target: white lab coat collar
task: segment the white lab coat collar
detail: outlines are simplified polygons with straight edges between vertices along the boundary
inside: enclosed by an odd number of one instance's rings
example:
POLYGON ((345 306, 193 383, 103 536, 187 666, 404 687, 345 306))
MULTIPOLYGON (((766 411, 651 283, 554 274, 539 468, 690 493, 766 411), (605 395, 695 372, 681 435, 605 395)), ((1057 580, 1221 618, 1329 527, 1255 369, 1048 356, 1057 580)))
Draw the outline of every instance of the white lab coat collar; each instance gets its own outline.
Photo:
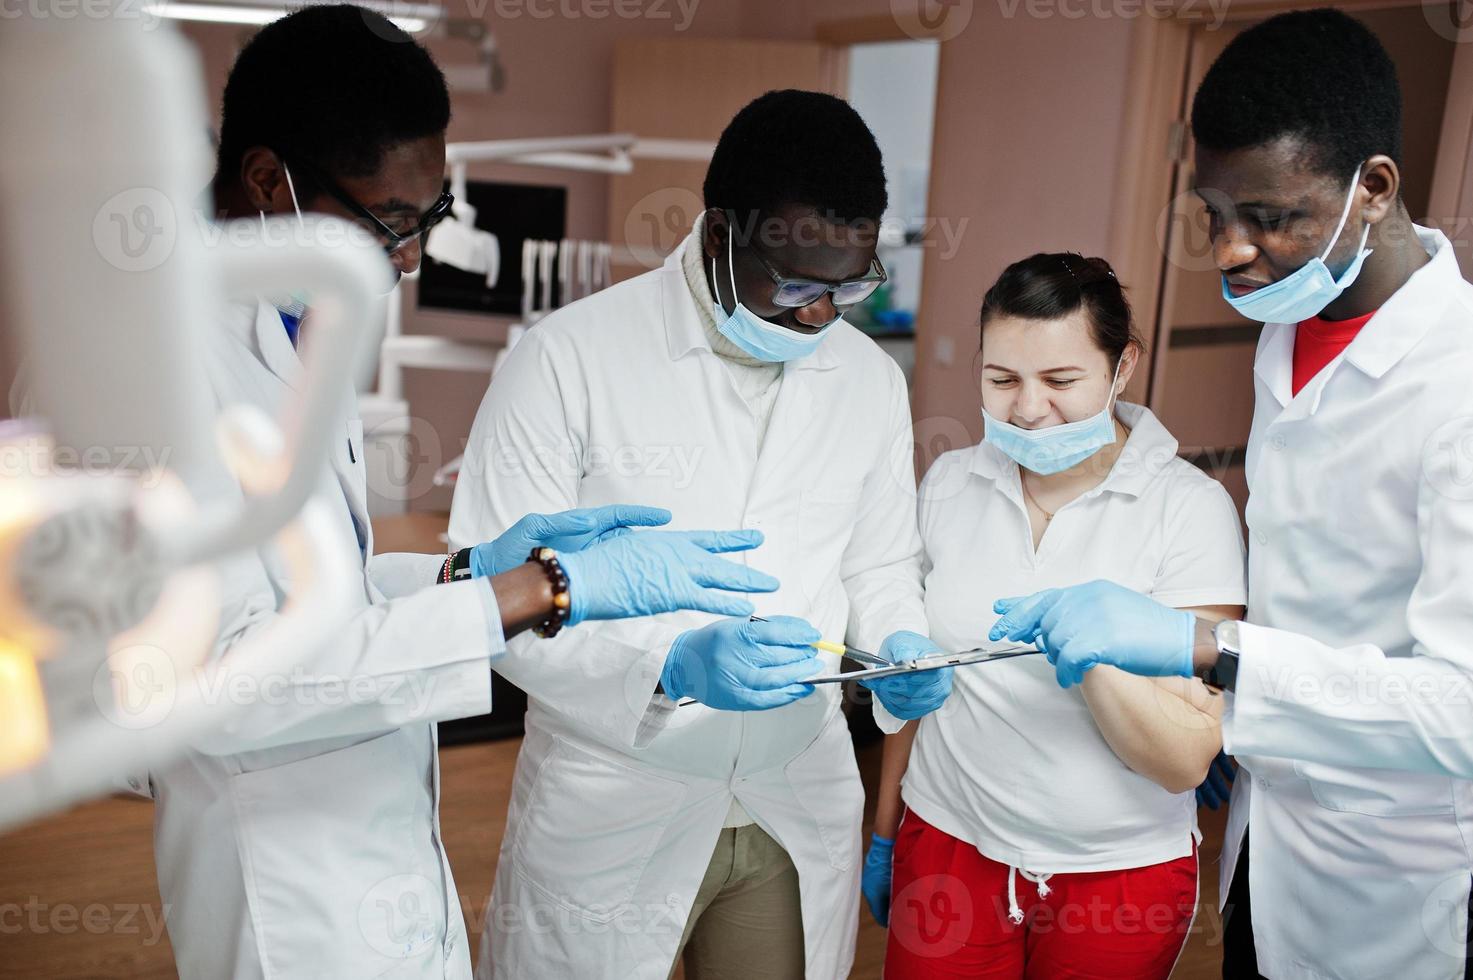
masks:
MULTIPOLYGON (((371 526, 368 520, 362 424, 358 416, 355 390, 350 385, 344 389, 339 417, 333 421, 333 437, 330 443, 329 463, 338 481, 366 554, 372 554, 371 526)), ((300 390, 304 368, 301 361, 286 332, 284 324, 276 307, 262 298, 253 303, 234 304, 226 318, 228 326, 271 372, 294 392, 300 390)))
MULTIPOLYGON (((1088 493, 1117 492, 1138 498, 1154 479, 1169 467, 1176 457, 1178 442, 1147 407, 1117 400, 1114 416, 1130 430, 1126 443, 1105 479, 1088 493)), ((970 468, 972 473, 1009 487, 1013 480, 1002 482, 1004 476, 1016 477, 1019 466, 1009 457, 985 439, 974 446, 970 468)))
POLYGON ((255 347, 265 365, 276 375, 294 389, 298 388, 302 372, 302 366, 296 350, 293 346, 277 308, 264 300, 257 300, 255 320, 255 347))
MULTIPOLYGON (((679 248, 666 259, 661 271, 661 277, 665 325, 669 352, 672 360, 678 360, 694 350, 703 350, 714 353, 703 329, 681 265, 679 248)), ((831 347, 832 338, 828 338, 812 354, 784 364, 787 371, 826 370, 839 366, 840 360, 831 347)))
MULTIPOLYGON (((1419 343, 1436 320, 1444 305, 1461 292, 1454 287, 1462 277, 1450 242, 1441 231, 1414 225, 1415 233, 1432 260, 1416 272, 1373 316, 1343 352, 1343 360, 1371 378, 1379 379, 1419 343)), ((1298 325, 1278 323, 1265 325, 1255 359, 1254 373, 1282 407, 1298 397, 1306 398, 1309 415, 1314 413, 1332 370, 1319 373, 1296 397, 1292 391, 1293 352, 1298 325)))
POLYGON ((1297 325, 1273 323, 1263 326, 1255 356, 1254 373, 1281 406, 1286 406, 1292 398, 1292 357, 1297 325))
POLYGON ((1416 346, 1431 328, 1450 299, 1461 293, 1454 286, 1461 281, 1461 274, 1450 242, 1442 232, 1435 229, 1413 226, 1420 243, 1432 259, 1418 271, 1376 313, 1346 349, 1346 360, 1370 377, 1379 379, 1416 346))

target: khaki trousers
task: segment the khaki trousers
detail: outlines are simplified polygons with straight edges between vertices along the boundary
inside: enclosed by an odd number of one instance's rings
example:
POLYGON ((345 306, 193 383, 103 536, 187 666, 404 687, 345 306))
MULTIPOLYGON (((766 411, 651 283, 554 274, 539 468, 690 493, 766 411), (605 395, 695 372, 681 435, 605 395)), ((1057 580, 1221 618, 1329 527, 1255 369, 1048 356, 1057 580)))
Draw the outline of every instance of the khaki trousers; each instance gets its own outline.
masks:
MULTIPOLYGON (((797 870, 783 847, 756 824, 722 830, 697 895, 681 941, 686 980, 803 980, 805 951, 797 870)), ((682 952, 677 952, 676 963, 682 960, 682 952)))

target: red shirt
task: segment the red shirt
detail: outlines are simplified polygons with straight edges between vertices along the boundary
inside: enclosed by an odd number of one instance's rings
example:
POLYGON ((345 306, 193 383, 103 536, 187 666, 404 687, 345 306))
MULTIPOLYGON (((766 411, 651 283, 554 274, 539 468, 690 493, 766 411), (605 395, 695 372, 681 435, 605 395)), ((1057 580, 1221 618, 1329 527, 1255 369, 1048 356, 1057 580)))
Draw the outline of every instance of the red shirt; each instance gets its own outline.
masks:
POLYGON ((1317 316, 1298 323, 1294 345, 1292 364, 1292 392, 1296 396, 1307 383, 1346 348, 1377 311, 1346 320, 1330 321, 1317 316))

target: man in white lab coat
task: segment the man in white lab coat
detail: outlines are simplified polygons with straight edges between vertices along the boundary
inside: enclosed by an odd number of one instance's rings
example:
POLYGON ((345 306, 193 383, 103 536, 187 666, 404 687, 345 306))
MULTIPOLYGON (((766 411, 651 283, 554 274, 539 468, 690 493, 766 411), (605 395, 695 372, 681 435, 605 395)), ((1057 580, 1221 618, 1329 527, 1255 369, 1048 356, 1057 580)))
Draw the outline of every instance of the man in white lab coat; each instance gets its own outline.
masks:
MULTIPOLYGON (((155 860, 178 972, 186 980, 344 977, 468 978, 471 968, 461 909, 440 836, 435 721, 485 713, 491 706, 491 664, 511 635, 535 625, 554 632, 560 622, 696 608, 738 613, 751 604, 707 586, 743 591, 776 588, 776 581, 710 554, 753 547, 761 535, 623 534, 625 524, 660 524, 669 516, 651 508, 625 507, 523 519, 496 540, 455 556, 374 553, 366 502, 362 431, 350 395, 310 505, 328 514, 343 552, 362 564, 363 580, 336 642, 289 676, 257 678, 246 663, 234 672, 254 684, 220 692, 249 703, 229 727, 172 766, 132 779, 133 787, 156 798, 155 860), (559 549, 565 589, 548 560, 528 562, 533 545, 559 549)), ((225 218, 332 212, 379 234, 400 272, 418 265, 418 237, 440 201, 448 102, 443 79, 426 52, 381 16, 359 7, 310 7, 264 28, 242 52, 227 85, 215 195, 225 218)), ((253 405, 276 417, 303 377, 290 332, 298 318, 265 302, 233 306, 219 323, 201 325, 205 362, 199 366, 220 406, 253 405)), ((289 567, 274 549, 262 547, 225 564, 216 657, 228 658, 241 640, 268 630, 293 591, 289 567)), ((238 498, 241 487, 222 473, 191 484, 201 500, 238 498)))
MULTIPOLYGON (((773 623, 748 623, 683 613, 632 624, 573 629, 550 644, 511 643, 499 670, 529 693, 527 728, 478 966, 479 976, 515 980, 609 977, 665 980, 683 947, 686 977, 841 978, 850 970, 857 920, 862 791, 836 685, 794 685, 782 691, 743 691, 738 678, 698 665, 768 636, 844 639, 897 660, 935 649, 926 641, 907 388, 897 364, 839 316, 883 280, 874 237, 885 203, 883 167, 872 134, 846 102, 819 93, 771 92, 742 109, 721 136, 705 179, 705 214, 662 268, 614 286, 546 317, 521 341, 487 394, 474 425, 451 515, 451 540, 465 543, 496 533, 524 510, 585 506, 634 496, 673 511, 676 526, 716 524, 762 529, 767 541, 755 557, 784 584, 757 606, 773 623), (788 617, 804 617, 818 628, 810 634, 788 617)), ((875 689, 885 708, 915 718, 939 705, 951 685, 947 672, 919 673, 875 689)), ((806 669, 839 669, 833 656, 806 669)))
POLYGON ((1105 582, 1000 603, 996 635, 1039 639, 1066 685, 1099 662, 1146 674, 1197 673, 1228 692, 1224 742, 1240 763, 1223 858, 1225 977, 1448 980, 1467 976, 1470 883, 1473 875, 1473 501, 1473 287, 1463 280, 1447 237, 1411 223, 1399 184, 1400 96, 1394 66, 1370 30, 1339 12, 1322 10, 1277 16, 1235 38, 1205 76, 1193 106, 1197 190, 1209 211, 1214 249, 1229 304, 1264 323, 1255 363, 1256 409, 1247 458, 1250 571, 1248 620, 1216 629, 1105 582))

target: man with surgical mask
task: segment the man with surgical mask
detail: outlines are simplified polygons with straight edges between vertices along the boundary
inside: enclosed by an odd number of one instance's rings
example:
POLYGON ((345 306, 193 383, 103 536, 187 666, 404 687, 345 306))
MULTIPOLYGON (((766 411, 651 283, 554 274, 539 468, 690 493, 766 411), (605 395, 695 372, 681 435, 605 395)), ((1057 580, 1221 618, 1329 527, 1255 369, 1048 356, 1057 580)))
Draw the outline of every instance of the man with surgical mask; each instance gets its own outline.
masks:
MULTIPOLYGON (((926 637, 906 380, 893 360, 841 317, 885 279, 874 245, 887 198, 876 140, 850 106, 826 94, 784 90, 762 96, 736 114, 715 149, 704 186, 706 210, 665 265, 549 315, 517 346, 483 402, 471 435, 450 519, 452 541, 480 541, 524 512, 636 496, 675 513, 674 526, 711 523, 762 530, 767 540, 752 558, 783 581, 782 589, 756 604, 766 623, 677 613, 623 628, 578 628, 539 649, 513 640, 500 670, 529 693, 528 723, 477 972, 487 978, 666 977, 682 951, 690 980, 726 976, 830 980, 847 977, 855 947, 862 792, 836 685, 803 685, 805 677, 838 670, 837 659, 792 651, 822 638, 844 640, 898 662, 935 650, 926 637), (778 687, 757 683, 753 662, 785 663, 789 682, 778 687)), ((939 706, 951 687, 947 670, 874 681, 879 711, 913 719, 939 706)))
POLYGON ((1221 877, 1226 924, 1224 977, 1458 979, 1467 976, 1473 813, 1473 499, 1467 480, 1473 436, 1473 296, 1444 234, 1413 224, 1400 194, 1400 90, 1392 62, 1369 29, 1341 12, 1320 10, 1277 16, 1235 38, 1205 76, 1193 106, 1197 189, 1208 210, 1225 299, 1243 314, 1266 322, 1255 360, 1256 410, 1248 449, 1249 605, 1246 621, 1210 625, 1105 581, 998 602, 993 637, 1038 641, 1067 687, 1099 663, 1149 675, 1197 675, 1225 692, 1224 745, 1239 761, 1221 877))

